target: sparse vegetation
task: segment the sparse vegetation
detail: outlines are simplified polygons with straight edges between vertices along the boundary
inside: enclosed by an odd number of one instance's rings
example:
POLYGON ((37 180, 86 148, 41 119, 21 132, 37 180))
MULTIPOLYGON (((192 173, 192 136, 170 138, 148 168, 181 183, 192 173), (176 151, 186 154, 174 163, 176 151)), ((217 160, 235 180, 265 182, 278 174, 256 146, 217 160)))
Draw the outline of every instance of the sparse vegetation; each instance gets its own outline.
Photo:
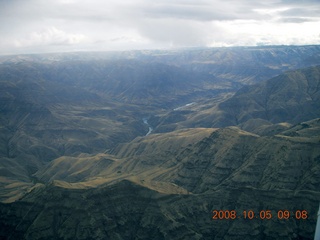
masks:
POLYGON ((59 54, 0 57, 0 239, 161 239, 309 239, 313 237, 317 209, 320 196, 320 150, 319 146, 320 126, 320 66, 314 66, 320 62, 320 46, 286 47, 218 49, 205 49, 158 54, 151 52, 83 54, 59 54), (283 221, 274 218, 270 221, 237 219, 233 221, 214 221, 211 214, 214 209, 243 211, 251 209, 256 212, 267 209, 274 213, 281 209, 309 211, 309 218, 305 221, 294 219, 283 221), (147 137, 148 125, 142 120, 147 116, 153 131, 147 137))

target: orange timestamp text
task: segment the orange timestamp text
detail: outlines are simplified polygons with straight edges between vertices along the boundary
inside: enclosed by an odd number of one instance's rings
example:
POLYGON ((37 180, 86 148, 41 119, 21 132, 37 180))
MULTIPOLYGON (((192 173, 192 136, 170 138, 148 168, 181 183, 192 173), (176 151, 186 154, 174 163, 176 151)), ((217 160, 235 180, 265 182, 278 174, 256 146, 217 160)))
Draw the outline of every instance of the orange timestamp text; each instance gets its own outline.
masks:
POLYGON ((213 210, 212 213, 212 219, 215 220, 220 220, 227 219, 231 220, 240 219, 247 219, 251 220, 254 219, 269 220, 273 218, 276 218, 280 220, 294 219, 299 220, 304 220, 308 219, 308 214, 307 210, 294 210, 296 211, 282 210, 275 211, 267 210, 262 210, 258 211, 250 210, 245 210, 241 212, 237 212, 236 210, 213 210))

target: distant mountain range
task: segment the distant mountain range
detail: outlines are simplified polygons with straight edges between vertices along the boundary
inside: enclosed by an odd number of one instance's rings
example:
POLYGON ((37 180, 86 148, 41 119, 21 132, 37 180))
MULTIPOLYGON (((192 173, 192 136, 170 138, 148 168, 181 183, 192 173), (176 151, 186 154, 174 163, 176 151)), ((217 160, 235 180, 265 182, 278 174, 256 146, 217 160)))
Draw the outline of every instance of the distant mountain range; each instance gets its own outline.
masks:
POLYGON ((206 127, 222 127, 239 125, 248 130, 253 130, 251 125, 254 124, 256 129, 260 124, 266 126, 272 124, 286 122, 294 124, 316 118, 320 115, 320 66, 316 66, 300 70, 290 71, 268 80, 252 85, 246 86, 237 91, 232 97, 218 101, 214 100, 198 103, 178 111, 172 111, 163 116, 158 120, 160 124, 157 127, 158 131, 162 131, 173 126, 175 128, 199 126, 206 127))
POLYGON ((320 46, 270 46, 202 49, 171 51, 145 51, 94 53, 65 53, 34 55, 4 56, 0 58, 0 239, 313 239, 320 194, 320 46), (237 219, 213 219, 213 210, 237 212, 237 219), (279 210, 291 212, 290 219, 279 219, 279 210), (254 211, 256 217, 244 219, 244 212, 254 211), (269 209, 273 219, 262 219, 263 213, 269 209))

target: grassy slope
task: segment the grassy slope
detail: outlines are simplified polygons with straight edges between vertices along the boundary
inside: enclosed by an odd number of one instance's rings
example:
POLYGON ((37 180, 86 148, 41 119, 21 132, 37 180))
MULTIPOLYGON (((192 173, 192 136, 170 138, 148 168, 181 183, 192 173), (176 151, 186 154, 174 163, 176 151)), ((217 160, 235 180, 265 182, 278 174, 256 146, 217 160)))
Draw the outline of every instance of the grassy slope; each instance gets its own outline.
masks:
MULTIPOLYGON (((23 66, 18 72, 5 70, 1 77, 1 141, 1 175, 2 201, 10 202, 21 199, 15 203, 0 206, 0 236, 10 236, 14 239, 28 238, 33 239, 48 238, 124 238, 134 235, 141 237, 152 236, 156 238, 203 238, 254 239, 268 237, 284 240, 287 236, 310 238, 314 232, 315 216, 311 215, 309 221, 257 221, 249 223, 241 220, 232 222, 217 221, 212 224, 210 212, 214 209, 236 209, 240 211, 251 208, 257 211, 265 207, 274 211, 278 209, 306 209, 311 213, 316 211, 319 197, 319 119, 290 127, 285 123, 275 126, 270 123, 284 117, 295 122, 318 116, 318 92, 319 68, 292 72, 259 85, 243 89, 231 100, 218 99, 208 100, 205 106, 191 105, 191 112, 177 113, 173 116, 164 114, 164 118, 150 119, 150 123, 163 123, 164 131, 191 126, 214 126, 215 122, 234 125, 234 121, 246 124, 245 129, 255 131, 251 133, 233 127, 218 130, 208 129, 192 129, 152 135, 119 145, 108 153, 103 153, 106 149, 115 147, 118 143, 127 141, 147 130, 141 120, 145 113, 149 114, 152 109, 141 108, 128 102, 152 101, 160 106, 164 99, 169 102, 177 98, 167 98, 166 93, 174 93, 151 84, 156 92, 149 91, 144 95, 139 95, 148 81, 136 85, 127 92, 129 82, 118 88, 119 101, 126 102, 125 106, 110 98, 107 84, 83 87, 84 82, 76 83, 76 79, 93 79, 84 68, 76 68, 78 75, 73 79, 70 74, 76 70, 67 68, 72 65, 57 64, 49 77, 42 74, 51 66, 49 62, 47 67, 23 66), (253 117, 264 118, 267 110, 272 112, 271 117, 258 123, 245 121, 253 117), (159 88, 163 94, 156 101, 152 99, 159 88), (267 100, 260 110, 261 95, 267 100), (248 101, 243 95, 251 95, 248 101), (177 118, 184 120, 177 123, 177 118), (36 175, 31 175, 40 168, 36 175)), ((253 82, 253 71, 243 72, 240 66, 230 68, 221 65, 217 72, 220 79, 231 79, 238 73, 243 82, 253 82)), ((126 67, 118 66, 120 72, 137 66, 138 72, 134 70, 124 73, 123 78, 143 74, 148 79, 152 72, 143 72, 143 65, 133 65, 126 67)), ((231 61, 236 59, 232 53, 220 52, 219 58, 231 61)), ((178 82, 175 86, 181 90, 179 94, 188 96, 189 91, 178 82)), ((170 82, 176 77, 170 73, 158 76, 170 82)), ((201 60, 197 67, 213 67, 201 60)), ((204 84, 204 91, 212 89, 204 84)))

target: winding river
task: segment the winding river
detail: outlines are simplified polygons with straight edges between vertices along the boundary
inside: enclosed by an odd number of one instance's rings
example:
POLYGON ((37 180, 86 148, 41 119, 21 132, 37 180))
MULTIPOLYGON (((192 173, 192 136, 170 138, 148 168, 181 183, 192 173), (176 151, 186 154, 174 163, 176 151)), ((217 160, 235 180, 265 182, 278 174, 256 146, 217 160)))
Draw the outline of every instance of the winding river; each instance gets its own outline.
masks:
MULTIPOLYGON (((148 119, 148 117, 143 117, 145 118, 142 118, 143 123, 147 125, 149 129, 149 130, 146 134, 145 136, 147 136, 152 133, 153 129, 148 122, 149 117, 148 119)), ((191 103, 186 104, 182 106, 178 107, 172 110, 175 110, 173 111, 182 110, 187 107, 191 106, 195 104, 195 102, 191 102, 191 103)))
POLYGON ((149 125, 148 120, 148 118, 144 118, 142 119, 144 124, 146 124, 149 128, 149 130, 145 136, 148 136, 150 133, 151 135, 151 133, 153 130, 153 128, 149 125))

